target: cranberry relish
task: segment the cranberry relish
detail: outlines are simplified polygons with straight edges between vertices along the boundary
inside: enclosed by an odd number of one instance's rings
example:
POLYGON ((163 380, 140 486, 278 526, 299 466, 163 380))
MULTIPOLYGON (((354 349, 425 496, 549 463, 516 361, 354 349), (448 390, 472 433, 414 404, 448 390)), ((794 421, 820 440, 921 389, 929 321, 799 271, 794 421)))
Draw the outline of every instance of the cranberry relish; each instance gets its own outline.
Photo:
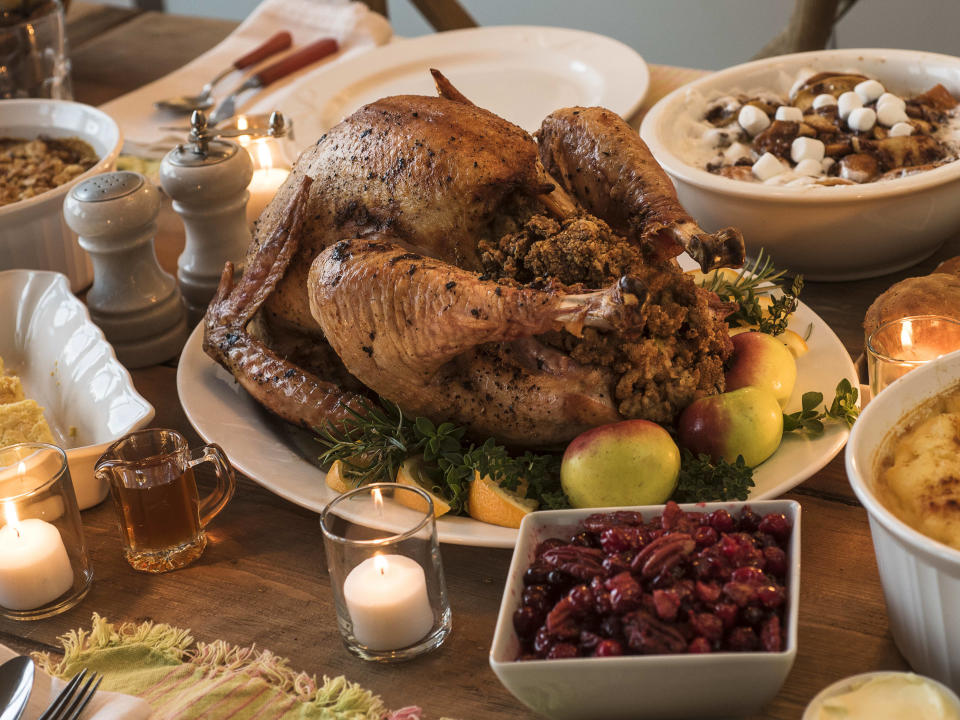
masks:
POLYGON ((747 508, 735 519, 726 509, 707 513, 685 512, 671 501, 660 516, 645 522, 639 512, 621 511, 591 515, 568 541, 552 538, 538 544, 535 560, 525 572, 522 600, 512 619, 521 644, 519 660, 639 654, 701 653, 723 651, 781 651, 784 647, 787 559, 792 523, 784 514, 772 513, 761 517, 747 508))

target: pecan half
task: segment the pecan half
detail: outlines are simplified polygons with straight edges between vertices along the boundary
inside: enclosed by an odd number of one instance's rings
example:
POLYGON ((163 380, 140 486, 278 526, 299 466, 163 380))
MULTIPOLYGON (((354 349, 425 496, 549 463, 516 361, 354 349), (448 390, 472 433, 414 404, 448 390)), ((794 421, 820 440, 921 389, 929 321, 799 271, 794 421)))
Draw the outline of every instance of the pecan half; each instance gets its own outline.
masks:
POLYGON ((540 557, 541 561, 551 566, 563 571, 576 578, 585 581, 589 581, 596 575, 604 574, 603 566, 604 552, 598 549, 575 545, 567 545, 548 549, 540 557))
POLYGON ((643 610, 639 610, 626 616, 624 620, 624 635, 630 648, 642 654, 672 654, 685 652, 687 648, 687 643, 682 634, 676 629, 658 620, 649 613, 643 610))
POLYGON ((641 550, 634 559, 631 566, 634 572, 639 571, 643 579, 651 579, 673 568, 686 557, 692 554, 696 546, 695 542, 689 534, 683 533, 672 533, 658 538, 650 543, 641 550))

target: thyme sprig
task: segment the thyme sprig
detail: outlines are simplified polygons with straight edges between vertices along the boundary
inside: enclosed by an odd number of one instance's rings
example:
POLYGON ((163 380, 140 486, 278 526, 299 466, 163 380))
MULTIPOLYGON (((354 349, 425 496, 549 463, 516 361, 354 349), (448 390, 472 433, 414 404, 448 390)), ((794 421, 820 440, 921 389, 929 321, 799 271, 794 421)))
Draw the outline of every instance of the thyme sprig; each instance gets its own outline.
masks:
POLYGON ((757 327, 760 331, 773 335, 779 335, 787 329, 790 317, 797 309, 799 302, 798 298, 804 283, 802 275, 795 276, 788 288, 782 285, 788 271, 775 269, 771 257, 761 249, 753 263, 743 267, 734 279, 717 270, 703 279, 700 286, 717 294, 722 301, 736 304, 736 310, 725 319, 732 326, 748 325, 757 327), (772 298, 766 308, 760 298, 765 296, 772 298))
POLYGON ((464 440, 466 429, 447 422, 436 425, 425 417, 409 418, 395 403, 382 399, 377 403, 365 400, 359 411, 351 410, 351 418, 342 429, 323 428, 316 439, 325 448, 318 458, 322 465, 341 460, 344 478, 353 485, 395 480, 397 471, 405 459, 423 455, 422 471, 432 491, 450 503, 453 512, 464 513, 471 480, 475 471, 489 476, 505 488, 538 500, 541 507, 551 509, 568 506, 559 484, 560 457, 527 452, 514 457, 491 437, 479 445, 464 440))
POLYGON ((824 422, 830 420, 844 422, 850 428, 860 412, 856 404, 859 392, 847 379, 843 379, 837 385, 834 398, 829 407, 824 405, 822 410, 817 409, 823 402, 823 394, 819 392, 808 392, 803 394, 801 401, 801 411, 783 415, 784 432, 800 431, 815 436, 822 434, 824 430, 824 422))

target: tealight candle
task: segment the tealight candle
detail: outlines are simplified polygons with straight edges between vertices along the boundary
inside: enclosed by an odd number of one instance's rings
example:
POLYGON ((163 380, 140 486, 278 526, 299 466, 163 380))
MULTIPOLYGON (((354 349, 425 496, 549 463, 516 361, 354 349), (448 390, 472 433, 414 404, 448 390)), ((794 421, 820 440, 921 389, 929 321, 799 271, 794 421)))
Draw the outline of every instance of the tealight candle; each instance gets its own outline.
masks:
POLYGON ((74 573, 60 533, 54 525, 36 518, 19 521, 12 503, 6 502, 3 509, 8 523, 0 531, 0 605, 11 610, 32 610, 48 603, 70 590, 73 585, 74 573))
POLYGON ((283 154, 276 141, 266 138, 261 138, 245 146, 250 154, 254 164, 254 170, 252 179, 248 188, 249 196, 247 207, 247 222, 252 225, 259 217, 289 175, 290 169, 284 166, 283 154))
POLYGON ((435 619, 428 596, 424 570, 415 560, 401 555, 383 555, 377 554, 354 567, 344 581, 343 596, 352 622, 354 635, 359 642, 374 651, 395 650, 409 646, 424 638, 433 627, 435 619))
POLYGON ((960 349, 960 322, 949 318, 931 315, 903 317, 886 323, 872 333, 867 340, 867 359, 871 393, 874 397, 891 383, 911 370, 941 356, 960 349))

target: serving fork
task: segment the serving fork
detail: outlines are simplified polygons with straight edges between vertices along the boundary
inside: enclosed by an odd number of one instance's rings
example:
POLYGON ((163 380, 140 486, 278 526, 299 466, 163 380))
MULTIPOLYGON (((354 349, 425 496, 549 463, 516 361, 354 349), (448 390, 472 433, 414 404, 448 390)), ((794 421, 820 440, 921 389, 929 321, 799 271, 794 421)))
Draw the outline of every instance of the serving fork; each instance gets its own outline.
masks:
POLYGON ((94 672, 87 675, 87 670, 83 669, 75 675, 40 717, 39 720, 77 720, 97 690, 104 676, 94 672))

